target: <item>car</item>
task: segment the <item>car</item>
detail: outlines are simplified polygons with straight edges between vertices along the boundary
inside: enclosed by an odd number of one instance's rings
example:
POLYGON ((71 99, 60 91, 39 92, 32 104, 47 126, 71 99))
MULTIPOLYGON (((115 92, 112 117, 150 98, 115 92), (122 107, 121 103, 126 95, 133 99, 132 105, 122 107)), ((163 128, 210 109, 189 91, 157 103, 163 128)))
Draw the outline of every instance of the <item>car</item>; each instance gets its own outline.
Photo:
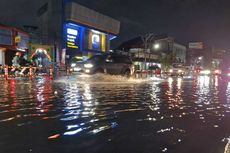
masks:
POLYGON ((182 76, 187 75, 189 70, 188 71, 188 67, 187 69, 186 67, 182 65, 178 65, 175 64, 168 70, 167 74, 170 76, 179 76, 184 77, 182 76))
POLYGON ((204 76, 208 76, 212 74, 211 70, 207 69, 202 69, 201 71, 200 69, 199 75, 204 76))
POLYGON ((71 60, 70 69, 71 72, 82 72, 84 63, 84 59, 83 61, 82 57, 76 56, 78 57, 75 57, 71 60))
POLYGON ((88 74, 102 73, 109 74, 119 75, 130 76, 134 73, 134 66, 130 57, 129 56, 116 53, 106 53, 102 54, 97 54, 93 56, 86 61, 84 65, 84 72, 88 74))
POLYGON ((70 71, 73 72, 82 72, 84 63, 83 61, 79 62, 81 61, 77 62, 72 62, 70 66, 70 71))
POLYGON ((182 69, 178 68, 171 68, 170 70, 169 68, 168 74, 171 76, 183 76, 184 75, 184 71, 182 69))
POLYGON ((161 73, 161 68, 157 65, 152 65, 150 66, 149 66, 148 70, 154 72, 155 74, 160 75, 161 73))

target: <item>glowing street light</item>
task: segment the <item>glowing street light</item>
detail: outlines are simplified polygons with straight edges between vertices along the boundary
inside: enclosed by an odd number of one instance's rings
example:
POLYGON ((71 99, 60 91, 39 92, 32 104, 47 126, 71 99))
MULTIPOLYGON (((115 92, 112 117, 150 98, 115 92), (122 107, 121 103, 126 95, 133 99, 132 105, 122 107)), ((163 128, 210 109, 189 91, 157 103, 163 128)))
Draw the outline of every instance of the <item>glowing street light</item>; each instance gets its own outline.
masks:
POLYGON ((154 49, 159 49, 160 47, 161 46, 157 43, 158 44, 154 44, 154 49))

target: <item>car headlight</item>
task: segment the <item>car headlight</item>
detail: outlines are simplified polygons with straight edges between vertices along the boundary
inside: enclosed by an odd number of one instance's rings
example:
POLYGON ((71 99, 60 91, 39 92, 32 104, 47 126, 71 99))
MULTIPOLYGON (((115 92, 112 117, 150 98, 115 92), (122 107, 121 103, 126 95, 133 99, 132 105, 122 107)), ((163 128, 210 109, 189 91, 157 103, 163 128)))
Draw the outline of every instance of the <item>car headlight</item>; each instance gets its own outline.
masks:
POLYGON ((81 71, 81 68, 77 67, 73 68, 74 71, 81 71))
POLYGON ((222 72, 220 70, 216 70, 214 71, 216 74, 220 74, 222 72))
POLYGON ((72 63, 71 66, 71 67, 75 67, 76 65, 76 63, 72 63))
POLYGON ((199 72, 202 74, 203 74, 207 75, 211 73, 211 71, 209 70, 203 70, 199 72))
POLYGON ((92 68, 93 66, 93 64, 84 64, 84 67, 87 68, 92 68))
POLYGON ((86 73, 90 73, 90 70, 88 69, 85 70, 86 73))

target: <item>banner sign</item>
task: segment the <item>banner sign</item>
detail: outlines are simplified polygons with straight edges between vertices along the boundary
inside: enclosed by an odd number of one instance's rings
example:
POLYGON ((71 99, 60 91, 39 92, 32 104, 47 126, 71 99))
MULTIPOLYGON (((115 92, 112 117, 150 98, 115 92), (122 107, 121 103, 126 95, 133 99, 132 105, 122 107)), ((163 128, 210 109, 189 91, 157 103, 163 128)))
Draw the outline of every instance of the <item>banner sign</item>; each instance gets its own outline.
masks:
POLYGON ((100 39, 100 35, 98 34, 93 33, 92 36, 92 49, 96 50, 100 50, 100 46, 101 44, 100 39))
POLYGON ((203 49, 204 48, 203 43, 204 42, 192 42, 190 43, 189 44, 189 49, 203 49))
POLYGON ((80 49, 80 41, 81 27, 79 26, 77 26, 73 24, 66 24, 65 26, 66 40, 66 44, 67 48, 76 49, 80 49))

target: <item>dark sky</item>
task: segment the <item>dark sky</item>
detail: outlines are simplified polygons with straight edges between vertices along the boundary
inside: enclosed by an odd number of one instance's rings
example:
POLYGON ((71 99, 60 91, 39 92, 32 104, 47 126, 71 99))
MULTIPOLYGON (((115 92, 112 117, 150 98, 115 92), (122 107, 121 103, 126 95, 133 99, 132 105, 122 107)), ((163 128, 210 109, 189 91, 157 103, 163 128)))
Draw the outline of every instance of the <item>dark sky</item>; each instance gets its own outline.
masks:
MULTIPOLYGON (((73 0, 76 2, 121 21, 121 27, 120 34, 113 44, 117 45, 122 42, 138 35, 150 32, 156 34, 166 33, 175 38, 176 41, 185 45, 190 41, 203 41, 210 47, 212 46, 217 48, 230 50, 230 0, 140 0, 73 0)), ((13 26, 16 25, 20 26, 25 25, 32 25, 36 24, 36 11, 46 0, 8 0, 0 3, 0 22, 8 24, 13 26)))

